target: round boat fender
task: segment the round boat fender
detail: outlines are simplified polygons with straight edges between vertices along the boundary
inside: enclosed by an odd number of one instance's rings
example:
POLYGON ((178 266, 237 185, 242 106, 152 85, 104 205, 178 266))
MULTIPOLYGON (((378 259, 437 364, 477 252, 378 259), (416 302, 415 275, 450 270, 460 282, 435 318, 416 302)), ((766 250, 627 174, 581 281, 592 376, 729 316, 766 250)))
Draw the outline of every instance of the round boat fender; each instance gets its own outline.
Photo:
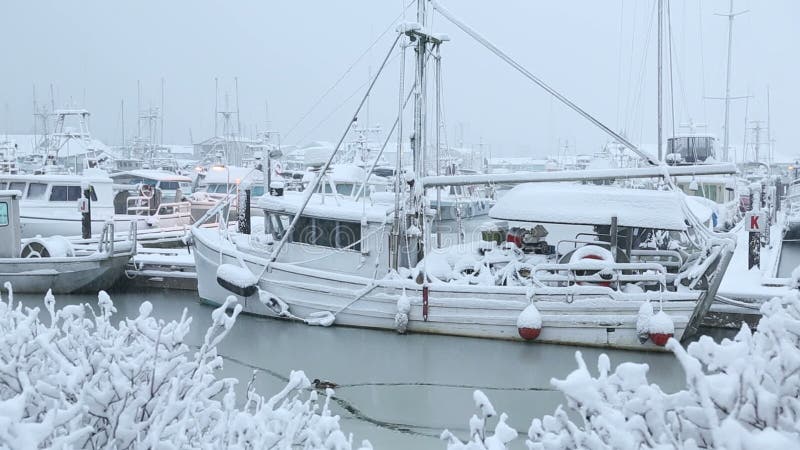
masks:
MULTIPOLYGON (((583 260, 594 260, 603 261, 611 263, 615 262, 614 258, 610 251, 602 247, 594 245, 587 245, 576 250, 572 255, 569 262, 577 262, 583 260)), ((611 283, 610 281, 613 276, 611 273, 602 273, 605 271, 601 270, 594 273, 599 272, 601 278, 610 280, 608 281, 593 282, 585 281, 578 282, 579 285, 595 285, 609 287, 611 283)), ((581 271, 585 273, 590 271, 581 271)))

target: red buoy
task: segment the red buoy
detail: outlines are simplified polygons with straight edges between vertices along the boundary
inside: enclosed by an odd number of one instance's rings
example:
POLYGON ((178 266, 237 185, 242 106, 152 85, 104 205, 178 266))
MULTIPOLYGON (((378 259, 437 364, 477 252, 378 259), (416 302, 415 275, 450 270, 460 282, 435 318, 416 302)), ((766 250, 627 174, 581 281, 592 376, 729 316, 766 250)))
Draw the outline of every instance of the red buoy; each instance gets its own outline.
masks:
POLYGON ((671 333, 650 333, 649 336, 653 343, 659 346, 665 346, 667 342, 674 335, 671 333))
POLYGON ((518 332, 521 337, 526 340, 534 340, 539 336, 541 332, 541 328, 520 327, 522 328, 518 328, 518 332))

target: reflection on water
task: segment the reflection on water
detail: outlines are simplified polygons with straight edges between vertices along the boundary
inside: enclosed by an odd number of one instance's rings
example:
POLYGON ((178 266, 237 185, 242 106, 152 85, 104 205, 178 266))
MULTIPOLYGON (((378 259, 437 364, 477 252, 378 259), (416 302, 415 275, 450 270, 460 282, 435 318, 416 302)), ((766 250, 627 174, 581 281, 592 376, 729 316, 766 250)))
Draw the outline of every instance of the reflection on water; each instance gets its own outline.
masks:
MULTIPOLYGON (((607 352, 615 365, 626 360, 650 364, 650 380, 669 392, 683 386, 683 371, 671 355, 480 339, 429 335, 399 335, 393 332, 334 327, 324 328, 253 316, 241 316, 228 338, 218 348, 226 363, 222 375, 237 378, 240 398, 254 370, 260 370, 255 383, 261 394, 275 393, 283 386, 291 369, 302 369, 308 377, 330 380, 338 384, 335 412, 341 416, 343 429, 354 434, 354 443, 368 438, 376 448, 445 448, 438 436, 445 427, 465 438, 468 418, 473 414, 472 391, 477 388, 486 391, 498 411, 509 413, 509 424, 525 435, 531 419, 551 412, 564 400, 561 394, 552 390, 549 382, 552 377, 562 378, 575 368, 575 351, 580 349, 589 366, 594 367, 600 353, 607 352)), ((188 344, 199 345, 210 322, 211 306, 200 303, 196 292, 149 290, 137 292, 112 292, 119 320, 137 315, 141 301, 147 300, 154 304, 154 315, 165 320, 178 319, 185 308, 193 319, 192 330, 187 337, 188 344)), ((61 305, 83 301, 97 302, 92 296, 58 296, 55 301, 61 305)), ((27 306, 42 306, 42 296, 18 296, 27 306)), ((522 436, 512 448, 525 448, 522 436)))

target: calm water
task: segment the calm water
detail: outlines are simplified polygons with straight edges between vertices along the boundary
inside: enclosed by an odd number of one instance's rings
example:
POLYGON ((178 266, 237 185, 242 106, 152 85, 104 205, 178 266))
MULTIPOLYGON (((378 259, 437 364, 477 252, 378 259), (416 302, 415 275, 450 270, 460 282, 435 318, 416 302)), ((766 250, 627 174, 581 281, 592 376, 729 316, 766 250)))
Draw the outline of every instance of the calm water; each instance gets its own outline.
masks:
MULTIPOLYGON (((467 433, 468 418, 473 414, 472 391, 480 388, 488 394, 498 412, 508 412, 509 423, 522 434, 511 448, 523 449, 525 434, 532 418, 553 412, 564 396, 551 390, 549 379, 562 378, 575 368, 575 350, 581 350, 590 367, 596 366, 597 357, 605 350, 615 365, 626 360, 650 364, 650 381, 658 383, 669 392, 682 386, 683 372, 671 355, 608 350, 430 335, 401 335, 391 332, 334 327, 330 328, 312 327, 296 323, 243 315, 218 350, 226 361, 222 376, 238 378, 240 397, 254 369, 260 370, 256 382, 259 393, 269 396, 282 388, 291 369, 303 369, 309 378, 327 379, 338 383, 335 412, 341 416, 343 430, 354 434, 354 443, 368 438, 376 448, 445 448, 444 443, 437 438, 445 427, 464 437, 467 433)), ((141 302, 147 300, 154 304, 154 315, 165 320, 175 320, 185 308, 193 318, 192 331, 187 339, 189 344, 199 345, 210 322, 212 307, 201 303, 195 292, 148 290, 135 292, 114 292, 112 297, 118 310, 117 318, 136 316, 141 302)), ((56 296, 57 305, 97 300, 91 295, 81 296, 56 296)), ((16 296, 27 304, 40 307, 42 296, 16 296)))

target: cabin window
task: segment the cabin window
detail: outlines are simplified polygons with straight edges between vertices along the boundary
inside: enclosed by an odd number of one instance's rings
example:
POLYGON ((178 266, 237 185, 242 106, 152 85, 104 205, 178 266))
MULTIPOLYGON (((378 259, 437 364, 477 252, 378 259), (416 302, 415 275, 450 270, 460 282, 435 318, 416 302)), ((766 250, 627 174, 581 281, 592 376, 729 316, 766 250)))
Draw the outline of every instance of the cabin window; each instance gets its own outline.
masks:
POLYGON ((6 202, 0 202, 0 227, 9 225, 8 208, 8 203, 6 202))
POLYGON ((26 183, 24 182, 11 182, 10 181, 8 190, 15 190, 20 191, 24 196, 26 183))
POLYGON ((346 184, 337 184, 336 187, 339 194, 347 196, 351 195, 354 187, 354 185, 349 183, 344 183, 346 184))
POLYGON ((47 183, 30 183, 27 195, 27 198, 35 200, 44 199, 47 188, 47 183))
POLYGON ((328 219, 318 219, 301 216, 292 232, 292 241, 296 243, 301 243, 319 246, 338 248, 346 248, 350 250, 360 251, 361 229, 360 223, 354 222, 339 221, 328 219))
POLYGON ((159 187, 163 190, 176 190, 180 187, 179 186, 178 182, 174 181, 162 181, 159 183, 159 187))
POLYGON ((351 222, 337 222, 335 237, 336 235, 336 248, 347 248, 355 250, 360 250, 360 244, 361 226, 359 223, 351 222))
MULTIPOLYGON (((50 201, 76 201, 82 197, 82 191, 80 186, 56 186, 54 185, 51 190, 50 201)), ((97 197, 94 189, 91 189, 91 201, 97 201, 97 197)))
POLYGON ((0 182, 0 190, 6 190, 8 185, 8 183, 6 182, 0 182))
POLYGON ((252 188, 251 196, 254 197, 258 197, 263 196, 265 191, 263 186, 256 186, 252 188))

